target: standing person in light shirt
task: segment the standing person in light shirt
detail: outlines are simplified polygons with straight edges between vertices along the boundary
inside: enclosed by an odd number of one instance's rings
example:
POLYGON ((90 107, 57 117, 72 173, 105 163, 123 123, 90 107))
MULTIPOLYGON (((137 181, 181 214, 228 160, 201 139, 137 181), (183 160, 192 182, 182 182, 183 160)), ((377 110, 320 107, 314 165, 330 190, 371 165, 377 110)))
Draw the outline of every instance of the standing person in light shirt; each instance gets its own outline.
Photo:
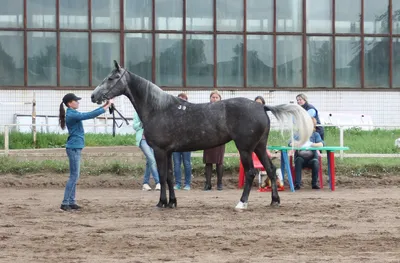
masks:
MULTIPOLYGON (((191 153, 190 151, 188 152, 173 152, 172 157, 173 155, 174 170, 175 184, 174 189, 177 190, 181 189, 181 173, 182 175, 181 168, 181 163, 183 163, 185 176, 184 185, 183 189, 186 190, 190 190, 191 188, 192 167, 191 164, 191 153)), ((188 96, 184 93, 179 93, 178 98, 188 101, 188 96)))
POLYGON ((146 167, 145 169, 142 190, 145 191, 151 191, 152 189, 149 184, 150 180, 150 173, 152 174, 156 185, 155 190, 159 191, 161 189, 158 170, 153 150, 147 143, 144 133, 143 125, 136 111, 133 118, 133 127, 136 132, 136 145, 141 149, 144 154, 146 158, 146 167))

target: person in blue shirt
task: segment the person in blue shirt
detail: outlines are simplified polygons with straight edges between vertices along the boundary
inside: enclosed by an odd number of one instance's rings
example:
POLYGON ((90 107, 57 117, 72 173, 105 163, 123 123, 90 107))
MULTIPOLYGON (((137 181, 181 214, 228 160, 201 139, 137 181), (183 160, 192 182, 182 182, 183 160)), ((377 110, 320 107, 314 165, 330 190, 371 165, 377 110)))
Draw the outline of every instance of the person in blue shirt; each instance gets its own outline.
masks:
POLYGON ((68 137, 66 145, 66 151, 69 161, 70 175, 65 188, 64 198, 61 205, 60 209, 65 211, 76 210, 81 208, 76 202, 75 196, 76 194, 76 185, 80 175, 80 166, 81 152, 85 145, 84 129, 82 123, 83 120, 92 119, 104 113, 106 109, 110 107, 114 100, 109 100, 102 106, 93 111, 85 113, 78 112, 79 105, 79 101, 81 98, 72 93, 68 93, 63 98, 59 108, 59 125, 63 130, 67 127, 69 136, 68 137), (64 104, 68 108, 65 113, 64 104))
MULTIPOLYGON (((320 166, 318 158, 318 154, 316 150, 296 150, 294 154, 295 166, 295 190, 301 190, 302 172, 303 168, 307 167, 312 169, 312 189, 320 189, 318 182, 318 178, 319 166, 320 166)), ((294 143, 290 142, 288 146, 294 146, 299 147, 303 146, 314 147, 323 147, 324 143, 320 135, 316 130, 316 119, 312 118, 314 126, 314 131, 310 137, 309 141, 304 144, 306 145, 300 145, 295 141, 294 143)))

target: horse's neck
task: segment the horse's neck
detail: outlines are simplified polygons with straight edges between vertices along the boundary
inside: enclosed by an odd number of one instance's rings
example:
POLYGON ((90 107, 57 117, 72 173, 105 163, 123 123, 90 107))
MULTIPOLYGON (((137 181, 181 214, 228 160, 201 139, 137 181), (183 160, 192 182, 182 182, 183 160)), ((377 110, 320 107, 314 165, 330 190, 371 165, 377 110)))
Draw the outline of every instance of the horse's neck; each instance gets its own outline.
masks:
POLYGON ((149 81, 134 74, 129 71, 130 77, 128 82, 128 86, 132 97, 131 101, 137 112, 142 121, 142 122, 146 122, 150 114, 158 111, 162 111, 168 106, 168 102, 171 100, 170 95, 164 92, 155 85, 149 81))

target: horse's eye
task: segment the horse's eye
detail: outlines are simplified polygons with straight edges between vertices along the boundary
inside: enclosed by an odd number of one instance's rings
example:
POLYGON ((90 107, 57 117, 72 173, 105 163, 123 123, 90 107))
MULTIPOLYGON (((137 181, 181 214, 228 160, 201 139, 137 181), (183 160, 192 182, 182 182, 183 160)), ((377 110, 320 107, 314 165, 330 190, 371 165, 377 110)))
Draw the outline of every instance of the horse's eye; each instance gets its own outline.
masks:
POLYGON ((118 73, 115 78, 120 78, 121 77, 118 73))
POLYGON ((108 80, 111 81, 114 79, 111 77, 109 77, 108 80))

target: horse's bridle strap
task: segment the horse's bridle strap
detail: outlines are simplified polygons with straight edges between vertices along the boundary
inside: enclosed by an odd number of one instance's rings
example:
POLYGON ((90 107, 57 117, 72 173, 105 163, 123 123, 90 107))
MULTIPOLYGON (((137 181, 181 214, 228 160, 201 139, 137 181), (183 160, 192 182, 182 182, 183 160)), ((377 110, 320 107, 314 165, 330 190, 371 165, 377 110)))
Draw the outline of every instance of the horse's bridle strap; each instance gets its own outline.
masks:
POLYGON ((114 104, 111 104, 111 106, 109 108, 110 115, 111 113, 113 117, 113 137, 115 137, 116 127, 121 128, 121 126, 123 125, 123 121, 119 126, 117 123, 115 117, 115 112, 117 112, 121 118, 125 121, 128 126, 129 126, 129 123, 127 119, 116 109, 114 104))
POLYGON ((109 99, 105 97, 107 96, 105 95, 107 95, 112 91, 122 78, 125 74, 127 71, 125 68, 123 73, 116 83, 110 88, 108 92, 107 92, 103 95, 103 99, 109 99))

